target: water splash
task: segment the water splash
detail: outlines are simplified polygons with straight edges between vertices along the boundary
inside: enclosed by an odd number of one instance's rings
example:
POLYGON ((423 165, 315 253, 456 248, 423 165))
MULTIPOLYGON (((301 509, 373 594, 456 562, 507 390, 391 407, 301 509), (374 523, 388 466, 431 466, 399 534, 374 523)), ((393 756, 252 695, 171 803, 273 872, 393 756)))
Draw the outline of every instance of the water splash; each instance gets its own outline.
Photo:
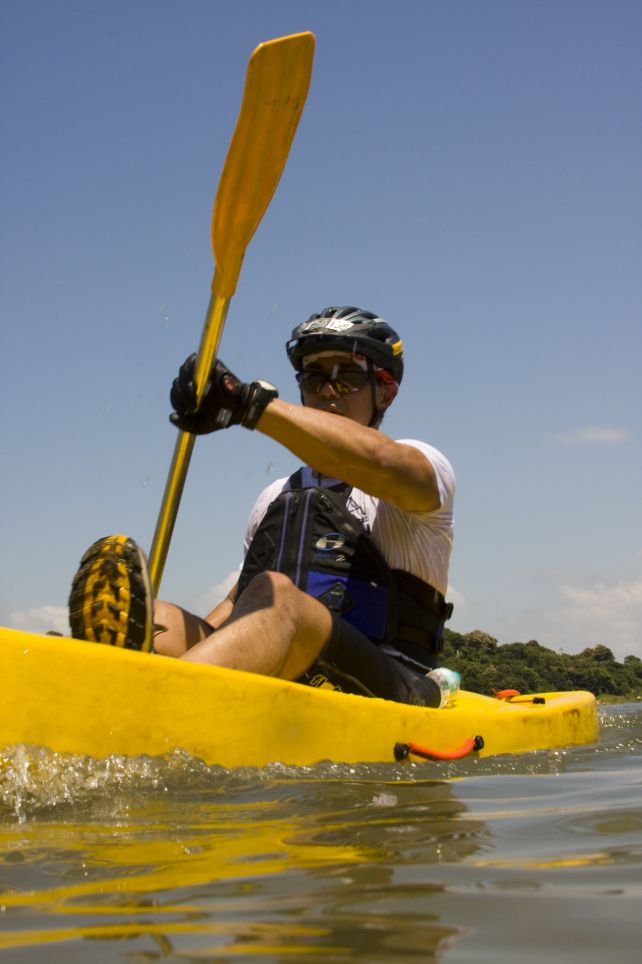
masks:
MULTIPOLYGON (((268 785, 289 783, 372 784, 391 787, 397 784, 433 785, 439 782, 504 775, 556 775, 591 767, 600 759, 617 763, 624 753, 638 752, 642 746, 642 706, 637 713, 629 708, 602 710, 602 737, 597 745, 527 753, 519 755, 434 763, 420 762, 389 764, 339 764, 326 761, 311 766, 299 767, 275 763, 261 768, 247 767, 230 770, 217 765, 210 766, 182 751, 175 751, 163 757, 111 757, 100 760, 85 756, 57 753, 42 747, 28 746, 12 747, 0 756, 0 810, 21 820, 37 814, 85 804, 90 805, 104 798, 134 793, 138 797, 178 791, 182 793, 204 793, 212 797, 257 785, 263 793, 268 785)), ((378 805, 383 806, 393 792, 379 789, 378 805)))

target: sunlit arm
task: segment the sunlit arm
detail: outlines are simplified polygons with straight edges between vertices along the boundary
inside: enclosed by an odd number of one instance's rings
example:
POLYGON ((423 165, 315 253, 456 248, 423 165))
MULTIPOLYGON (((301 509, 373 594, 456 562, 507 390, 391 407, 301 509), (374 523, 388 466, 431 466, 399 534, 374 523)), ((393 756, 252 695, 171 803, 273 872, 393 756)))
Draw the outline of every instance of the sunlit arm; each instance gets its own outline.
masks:
POLYGON ((325 475, 340 479, 376 497, 381 498, 406 511, 431 511, 440 507, 440 497, 434 467, 416 447, 396 442, 378 430, 364 426, 353 420, 331 413, 274 399, 267 407, 257 425, 258 430, 284 446, 313 469, 325 475))
POLYGON ((235 603, 238 589, 238 580, 224 599, 220 601, 214 609, 207 615, 206 620, 211 626, 217 629, 224 624, 231 614, 235 603))

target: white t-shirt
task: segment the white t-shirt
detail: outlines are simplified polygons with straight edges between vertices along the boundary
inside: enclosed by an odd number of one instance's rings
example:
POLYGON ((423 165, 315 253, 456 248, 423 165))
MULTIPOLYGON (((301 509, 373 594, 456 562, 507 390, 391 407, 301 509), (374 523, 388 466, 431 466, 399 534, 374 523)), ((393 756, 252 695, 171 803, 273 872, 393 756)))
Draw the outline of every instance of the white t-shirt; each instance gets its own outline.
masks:
MULTIPOLYGON (((390 567, 404 570, 430 584, 445 596, 447 590, 449 561, 453 542, 455 477, 452 466, 442 453, 428 444, 414 440, 402 439, 400 443, 418 448, 431 463, 436 474, 441 499, 441 506, 434 511, 412 512, 401 510, 382 499, 376 498, 356 488, 352 489, 347 501, 347 508, 362 524, 390 567)), ((246 552, 270 504, 284 491, 291 487, 287 478, 277 480, 262 491, 250 513, 244 543, 246 552)), ((302 477, 302 487, 323 487, 335 484, 340 480, 324 477, 305 465, 302 477)))

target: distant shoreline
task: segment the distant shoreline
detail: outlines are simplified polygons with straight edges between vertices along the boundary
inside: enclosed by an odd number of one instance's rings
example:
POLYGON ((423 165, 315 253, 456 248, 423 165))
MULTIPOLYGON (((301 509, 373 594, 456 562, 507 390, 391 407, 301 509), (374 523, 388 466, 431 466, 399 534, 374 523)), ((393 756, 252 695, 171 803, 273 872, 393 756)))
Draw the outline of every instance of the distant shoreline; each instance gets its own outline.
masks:
POLYGON ((539 644, 537 640, 499 644, 496 638, 481 630, 462 634, 446 629, 444 633, 444 649, 440 660, 442 665, 457 670, 461 675, 463 689, 491 696, 502 689, 516 689, 523 693, 583 690, 591 692, 603 703, 642 701, 642 659, 632 655, 618 663, 609 647, 599 644, 574 655, 557 652, 539 644))

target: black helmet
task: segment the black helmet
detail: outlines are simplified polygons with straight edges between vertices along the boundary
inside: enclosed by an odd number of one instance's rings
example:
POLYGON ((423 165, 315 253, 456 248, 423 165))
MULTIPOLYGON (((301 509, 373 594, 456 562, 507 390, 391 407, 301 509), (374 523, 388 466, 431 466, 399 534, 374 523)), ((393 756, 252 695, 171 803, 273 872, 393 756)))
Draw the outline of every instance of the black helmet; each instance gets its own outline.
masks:
POLYGON ((295 369, 301 371, 304 357, 320 351, 333 350, 363 355, 377 366, 389 371, 398 385, 403 377, 403 344, 396 332, 381 318, 371 312, 354 307, 327 307, 318 314, 314 314, 306 321, 295 327, 286 347, 288 356, 295 369))

